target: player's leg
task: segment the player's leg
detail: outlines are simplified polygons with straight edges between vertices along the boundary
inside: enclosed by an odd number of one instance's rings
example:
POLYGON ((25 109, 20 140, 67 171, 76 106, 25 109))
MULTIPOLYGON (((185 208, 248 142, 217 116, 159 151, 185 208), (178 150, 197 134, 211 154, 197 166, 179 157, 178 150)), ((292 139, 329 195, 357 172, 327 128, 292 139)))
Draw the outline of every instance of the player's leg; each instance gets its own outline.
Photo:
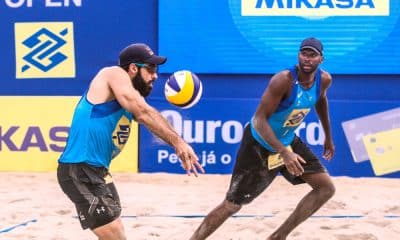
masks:
POLYGON ((76 206, 79 220, 83 229, 91 229, 99 239, 106 239, 125 240, 124 228, 120 219, 121 207, 118 193, 107 170, 103 168, 98 168, 84 164, 60 164, 58 168, 58 180, 61 187, 64 192, 76 206))
POLYGON ((240 210, 243 204, 248 204, 267 188, 267 186, 271 183, 278 173, 278 170, 268 171, 266 159, 268 158, 269 152, 267 151, 254 140, 248 127, 246 127, 243 135, 243 139, 239 150, 237 156, 234 169, 231 180, 230 186, 225 200, 208 214, 200 225, 196 230, 190 239, 193 240, 202 240, 207 238, 211 234, 231 216, 240 210))
POLYGON ((328 174, 326 173, 317 173, 313 174, 307 174, 302 176, 302 179, 310 185, 312 189, 298 204, 294 211, 288 218, 267 240, 284 240, 294 228, 311 216, 313 214, 325 203, 334 195, 335 188, 328 174))
POLYGON ((311 186, 312 190, 307 194, 303 198, 298 204, 294 211, 288 218, 267 240, 284 240, 293 229, 308 218, 333 196, 335 192, 335 188, 328 173, 319 160, 305 144, 298 138, 296 138, 292 145, 293 150, 300 155, 308 162, 303 166, 305 171, 303 175, 299 177, 296 177, 288 173, 286 169, 282 172, 283 176, 293 184, 307 183, 311 186))
POLYGON ((124 232, 124 228, 122 223, 121 218, 117 218, 117 219, 109 223, 102 226, 96 228, 92 230, 99 240, 125 240, 127 239, 124 232))
MULTIPOLYGON (((119 196, 117 190, 112 182, 108 182, 106 185, 106 194, 101 194, 100 200, 95 209, 93 215, 97 215, 97 225, 92 225, 91 229, 97 237, 101 240, 127 240, 125 233, 123 224, 120 217, 121 209, 119 196)), ((109 177, 111 177, 109 174, 107 177, 108 181, 111 181, 109 177)), ((102 192, 105 190, 99 190, 102 192)))
POLYGON ((201 224, 196 230, 190 239, 191 240, 200 240, 205 239, 211 234, 220 226, 231 216, 235 213, 239 211, 241 207, 241 205, 232 203, 226 200, 225 200, 210 212, 205 218, 201 224))

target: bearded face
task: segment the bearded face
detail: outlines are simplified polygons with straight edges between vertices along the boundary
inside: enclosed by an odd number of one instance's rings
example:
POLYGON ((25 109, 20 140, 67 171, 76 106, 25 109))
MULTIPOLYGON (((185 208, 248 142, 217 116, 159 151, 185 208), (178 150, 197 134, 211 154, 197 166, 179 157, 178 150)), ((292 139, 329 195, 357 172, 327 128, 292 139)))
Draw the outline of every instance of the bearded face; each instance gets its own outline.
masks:
POLYGON ((139 91, 139 92, 143 97, 147 97, 150 93, 152 89, 152 83, 153 81, 146 82, 143 77, 140 70, 138 73, 135 77, 132 78, 133 85, 135 89, 139 91))

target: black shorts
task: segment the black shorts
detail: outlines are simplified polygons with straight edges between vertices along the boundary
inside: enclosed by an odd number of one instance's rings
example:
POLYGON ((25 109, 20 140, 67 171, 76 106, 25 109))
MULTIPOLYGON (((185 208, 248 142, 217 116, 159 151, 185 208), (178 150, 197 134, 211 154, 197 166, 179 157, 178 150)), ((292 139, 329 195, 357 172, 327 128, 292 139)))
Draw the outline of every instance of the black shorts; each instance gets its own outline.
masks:
POLYGON ((59 163, 57 171, 58 182, 64 192, 75 205, 82 228, 85 229, 89 228, 94 229, 111 222, 119 217, 121 213, 121 207, 118 193, 112 180, 111 176, 106 168, 100 167, 95 167, 84 163, 70 164, 59 163))
MULTIPOLYGON (((270 170, 268 168, 268 156, 272 154, 272 153, 259 144, 253 137, 249 126, 248 124, 245 128, 241 144, 237 154, 236 161, 231 180, 229 189, 226 196, 227 200, 236 204, 245 204, 249 203, 265 190, 269 186, 276 176, 280 173, 292 184, 299 184, 304 183, 303 179, 290 174, 284 165, 270 170)), ((304 174, 323 172, 327 172, 327 171, 320 161, 305 143, 302 142, 301 139, 296 136, 291 145, 293 151, 301 156, 306 162, 306 164, 302 165, 304 169, 304 174)))

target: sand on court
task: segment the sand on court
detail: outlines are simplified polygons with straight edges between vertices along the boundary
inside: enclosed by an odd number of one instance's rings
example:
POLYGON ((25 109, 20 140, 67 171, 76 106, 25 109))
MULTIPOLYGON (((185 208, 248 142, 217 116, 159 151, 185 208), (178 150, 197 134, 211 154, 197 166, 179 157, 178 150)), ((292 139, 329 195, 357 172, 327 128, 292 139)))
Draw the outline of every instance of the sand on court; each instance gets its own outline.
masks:
MULTIPOLYGON (((207 213, 223 200, 231 175, 202 175, 197 178, 184 175, 163 173, 143 174, 114 173, 114 180, 119 191, 123 208, 122 217, 129 239, 149 240, 156 239, 188 239, 207 213)), ((287 239, 300 240, 396 240, 400 234, 400 179, 333 177, 337 190, 336 195, 313 216, 293 231, 287 239)), ((96 239, 90 231, 81 230, 73 205, 61 191, 56 181, 56 172, 40 173, 23 173, 1 172, 0 177, 0 239, 77 240, 96 239)), ((282 177, 278 177, 262 195, 250 204, 243 207, 236 217, 229 219, 207 239, 214 240, 258 240, 264 239, 285 220, 302 196, 311 189, 306 185, 293 186, 286 182, 282 177)))

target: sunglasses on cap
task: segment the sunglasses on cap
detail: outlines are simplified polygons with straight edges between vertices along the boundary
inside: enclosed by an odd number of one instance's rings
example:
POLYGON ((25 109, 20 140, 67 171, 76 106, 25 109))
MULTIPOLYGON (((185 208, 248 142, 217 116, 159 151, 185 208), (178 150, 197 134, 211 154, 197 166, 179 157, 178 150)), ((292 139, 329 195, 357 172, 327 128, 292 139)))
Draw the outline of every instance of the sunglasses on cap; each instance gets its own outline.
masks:
POLYGON ((137 63, 133 62, 132 64, 134 64, 139 67, 144 68, 145 68, 151 73, 156 73, 157 71, 157 65, 153 64, 141 63, 137 63))

